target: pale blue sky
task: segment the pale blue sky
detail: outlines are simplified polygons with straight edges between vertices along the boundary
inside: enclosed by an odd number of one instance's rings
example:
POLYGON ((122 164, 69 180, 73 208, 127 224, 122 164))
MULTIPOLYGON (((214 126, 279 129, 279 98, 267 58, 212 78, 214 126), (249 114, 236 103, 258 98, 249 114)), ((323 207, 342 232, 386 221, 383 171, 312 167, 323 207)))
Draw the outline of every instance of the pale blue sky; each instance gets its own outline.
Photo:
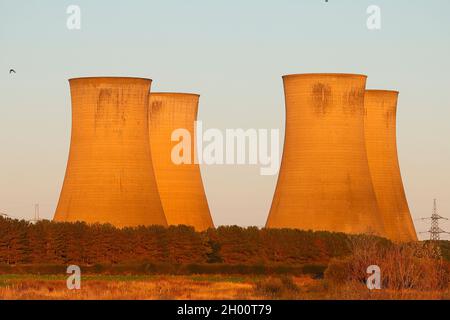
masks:
MULTIPOLYGON (((438 198, 442 214, 450 218, 450 0, 331 0, 327 3, 321 0, 237 1, 178 0, 172 1, 0 0, 0 209, 18 217, 31 218, 35 202, 40 202, 42 217, 52 218, 64 175, 70 139, 70 108, 68 78, 82 76, 114 75, 148 77, 153 79, 153 90, 197 92, 201 94, 200 117, 206 127, 233 128, 284 128, 284 103, 281 76, 288 73, 321 72, 363 73, 368 75, 368 87, 400 90, 398 133, 400 161, 407 194, 414 219, 430 214, 433 197, 438 198), (366 28, 366 8, 372 4, 380 5, 382 12, 382 30, 372 32, 366 28), (66 7, 72 4, 81 6, 82 29, 70 31, 66 27, 66 7), (8 75, 9 68, 15 68, 18 74, 8 75)), ((260 176, 258 167, 203 167, 202 171, 215 224, 264 225, 277 177, 260 176)), ((426 230, 426 224, 416 223, 417 229, 426 230)))

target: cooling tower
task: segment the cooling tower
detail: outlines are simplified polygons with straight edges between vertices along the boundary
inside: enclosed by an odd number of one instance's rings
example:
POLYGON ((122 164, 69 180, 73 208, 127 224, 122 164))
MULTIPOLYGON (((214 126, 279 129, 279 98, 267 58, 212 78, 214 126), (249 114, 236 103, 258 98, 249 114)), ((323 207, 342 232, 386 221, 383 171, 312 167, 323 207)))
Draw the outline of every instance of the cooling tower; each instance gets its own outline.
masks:
POLYGON ((103 78, 79 78, 70 80, 72 107, 72 133, 69 157, 64 181, 54 220, 59 221, 84 221, 90 223, 110 223, 118 227, 144 225, 167 225, 158 193, 153 170, 148 133, 147 115, 148 111, 148 94, 151 83, 150 79, 105 77, 103 78))
POLYGON ((394 91, 372 90, 368 90, 365 94, 365 128, 366 144, 369 166, 379 209, 382 216, 387 237, 393 240, 400 241, 418 241, 409 210, 403 186, 397 155, 396 132, 396 115, 398 92, 394 91))
POLYGON ((176 164, 172 159, 172 149, 180 143, 176 137, 175 142, 171 140, 173 132, 178 129, 186 129, 192 139, 189 144, 193 155, 195 140, 195 133, 194 129, 197 116, 199 96, 194 94, 172 93, 150 93, 149 120, 150 139, 154 169, 159 192, 168 224, 173 225, 183 224, 192 226, 199 231, 214 227, 204 190, 199 165, 193 163, 194 157, 188 157, 191 163, 176 164))
POLYGON ((272 205, 266 226, 272 228, 295 228, 309 230, 322 230, 351 233, 368 233, 383 235, 384 229, 378 209, 370 175, 364 139, 364 99, 366 76, 346 74, 300 74, 283 76, 286 105, 286 130, 282 163, 272 205))

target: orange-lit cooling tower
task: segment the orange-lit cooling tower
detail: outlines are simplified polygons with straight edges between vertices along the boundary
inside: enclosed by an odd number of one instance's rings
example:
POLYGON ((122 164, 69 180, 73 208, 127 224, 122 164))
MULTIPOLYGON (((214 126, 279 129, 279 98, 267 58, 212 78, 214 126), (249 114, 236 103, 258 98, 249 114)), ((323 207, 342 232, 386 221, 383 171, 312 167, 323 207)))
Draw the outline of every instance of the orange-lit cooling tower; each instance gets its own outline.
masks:
POLYGON ((396 132, 396 116, 398 92, 394 91, 374 90, 367 90, 365 96, 365 107, 366 111, 365 122, 365 128, 366 144, 369 166, 376 196, 380 212, 384 222, 384 227, 388 238, 399 241, 416 241, 417 237, 408 206, 403 186, 397 155, 396 132))
POLYGON ((283 76, 286 105, 286 128, 283 158, 273 202, 266 226, 272 228, 291 228, 336 231, 350 233, 369 233, 384 235, 384 227, 379 213, 370 175, 364 139, 364 100, 366 76, 346 74, 300 74, 283 76))
POLYGON ((150 79, 105 77, 103 78, 79 78, 70 80, 72 107, 72 133, 70 151, 65 178, 54 220, 59 221, 84 221, 90 223, 110 223, 118 227, 142 225, 167 225, 158 193, 153 170, 148 133, 147 115, 148 111, 148 94, 151 83, 150 79))
POLYGON ((149 119, 150 139, 154 170, 159 191, 166 218, 169 225, 177 225, 181 224, 193 226, 197 230, 203 230, 213 227, 213 223, 204 191, 199 165, 193 163, 194 157, 188 157, 191 163, 175 164, 171 157, 173 147, 180 143, 176 137, 176 141, 172 141, 172 133, 178 129, 186 129, 191 138, 191 142, 185 141, 191 150, 191 154, 194 154, 195 134, 194 127, 197 116, 199 96, 194 94, 170 93, 150 93, 149 103, 149 119))

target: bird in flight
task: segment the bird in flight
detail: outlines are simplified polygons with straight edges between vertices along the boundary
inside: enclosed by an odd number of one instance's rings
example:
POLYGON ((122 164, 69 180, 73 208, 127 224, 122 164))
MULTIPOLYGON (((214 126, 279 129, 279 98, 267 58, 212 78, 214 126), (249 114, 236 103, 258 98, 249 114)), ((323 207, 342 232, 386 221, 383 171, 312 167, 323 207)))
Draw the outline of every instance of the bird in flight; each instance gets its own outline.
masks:
POLYGON ((10 74, 14 73, 15 75, 16 71, 14 69, 10 69, 9 72, 10 74))

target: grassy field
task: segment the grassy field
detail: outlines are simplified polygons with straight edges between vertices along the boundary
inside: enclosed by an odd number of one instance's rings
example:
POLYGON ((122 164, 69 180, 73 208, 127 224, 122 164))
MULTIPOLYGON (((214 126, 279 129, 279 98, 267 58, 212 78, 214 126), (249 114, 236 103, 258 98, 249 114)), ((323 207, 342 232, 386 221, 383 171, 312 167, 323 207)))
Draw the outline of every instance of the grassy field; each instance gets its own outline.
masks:
POLYGON ((0 275, 0 299, 144 299, 305 299, 450 299, 450 291, 431 291, 423 292, 406 290, 402 291, 382 290, 370 291, 361 283, 336 287, 329 285, 324 279, 314 279, 309 276, 298 276, 220 275, 163 276, 159 275, 151 276, 139 276, 87 275, 83 277, 80 290, 68 290, 66 286, 66 277, 53 275, 0 275))
MULTIPOLYGON (((206 259, 198 262, 182 260, 191 255, 179 243, 169 250, 176 248, 178 255, 173 257, 172 261, 134 261, 141 253, 129 261, 123 258, 124 249, 113 256, 115 243, 106 241, 107 249, 91 252, 92 263, 80 264, 78 260, 65 260, 65 250, 60 250, 62 260, 57 263, 51 259, 45 263, 32 261, 43 259, 35 252, 31 255, 25 245, 21 250, 4 250, 3 262, 0 261, 0 299, 244 299, 450 299, 450 268, 448 243, 423 242, 401 243, 392 243, 380 238, 369 236, 345 236, 340 234, 317 233, 298 231, 284 231, 279 234, 264 231, 229 227, 216 230, 209 240, 214 242, 218 236, 223 247, 212 245, 206 259), (80 290, 68 290, 66 284, 67 277, 66 270, 70 264, 77 264, 83 270, 80 290), (382 289, 369 291, 365 284, 368 274, 368 266, 378 266, 382 289), (288 236, 288 240, 282 237, 270 250, 263 251, 263 246, 273 244, 277 236, 288 236), (266 263, 258 258, 265 252, 270 263, 266 263), (290 255, 293 248, 297 250, 295 257, 290 255), (255 237, 266 242, 253 241, 255 237), (281 246, 287 242, 291 244, 286 247, 281 246)), ((188 235, 201 237, 192 230, 179 228, 158 231, 172 233, 173 239, 182 231, 186 231, 188 235)), ((48 226, 73 228, 73 225, 51 224, 48 226)), ((12 223, 3 221, 7 227, 12 223)))

